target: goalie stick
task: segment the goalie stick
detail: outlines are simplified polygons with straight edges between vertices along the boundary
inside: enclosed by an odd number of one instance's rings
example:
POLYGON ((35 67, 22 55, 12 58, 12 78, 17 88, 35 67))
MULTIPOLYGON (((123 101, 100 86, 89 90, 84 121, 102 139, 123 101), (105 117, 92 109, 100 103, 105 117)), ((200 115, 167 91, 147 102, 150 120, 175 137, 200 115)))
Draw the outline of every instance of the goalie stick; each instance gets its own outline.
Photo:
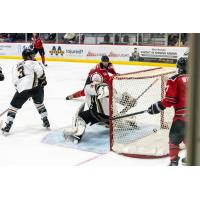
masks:
POLYGON ((136 101, 141 97, 154 85, 159 79, 158 78, 152 82, 140 95, 136 98, 136 101))
MULTIPOLYGON (((159 79, 158 78, 152 82, 139 96, 135 99, 135 104, 137 102, 139 98, 140 98, 154 85, 159 79)), ((132 108, 133 107, 135 106, 129 105, 127 106, 121 111, 119 111, 121 112, 117 115, 125 113, 126 112, 132 108)))

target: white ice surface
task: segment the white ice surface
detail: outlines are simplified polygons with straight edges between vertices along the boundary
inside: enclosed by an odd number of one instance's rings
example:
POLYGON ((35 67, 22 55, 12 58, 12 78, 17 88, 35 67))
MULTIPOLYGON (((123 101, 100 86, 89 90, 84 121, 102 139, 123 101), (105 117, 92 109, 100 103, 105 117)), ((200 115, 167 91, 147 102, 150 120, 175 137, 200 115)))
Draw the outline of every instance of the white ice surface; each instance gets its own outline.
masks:
MULTIPOLYGON (((11 136, 5 137, 0 134, 0 166, 15 165, 42 166, 40 165, 57 166, 80 166, 78 165, 99 166, 103 165, 106 166, 165 166, 169 163, 169 158, 155 159, 142 159, 130 158, 118 155, 112 152, 104 155, 99 155, 91 152, 87 152, 61 147, 41 143, 42 138, 49 132, 42 127, 42 122, 31 100, 24 104, 22 109, 18 111, 14 124, 11 130, 11 136)), ((77 108, 83 100, 83 98, 71 101, 65 101, 66 96, 83 88, 88 72, 95 65, 89 63, 85 64, 79 63, 53 62, 48 62, 48 67, 45 68, 47 77, 48 84, 45 88, 45 100, 44 102, 48 112, 52 130, 70 126, 73 115, 76 111, 77 108)), ((12 66, 19 62, 18 60, 0 60, 0 66, 2 67, 5 77, 5 81, 0 82, 0 112, 6 109, 9 105, 11 99, 14 94, 15 90, 11 80, 11 72, 12 66)), ((123 73, 143 69, 146 67, 129 66, 115 65, 116 72, 123 73)), ((184 152, 181 152, 181 157, 184 157, 184 152)), ((6 115, 4 115, 1 119, 5 120, 6 115)))

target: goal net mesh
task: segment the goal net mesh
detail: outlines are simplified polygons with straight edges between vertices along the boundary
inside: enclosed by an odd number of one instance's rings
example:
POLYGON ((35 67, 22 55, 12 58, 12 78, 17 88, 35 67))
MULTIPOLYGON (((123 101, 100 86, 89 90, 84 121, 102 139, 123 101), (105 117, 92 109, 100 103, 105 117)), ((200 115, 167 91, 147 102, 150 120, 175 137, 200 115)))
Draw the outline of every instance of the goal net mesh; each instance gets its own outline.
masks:
MULTIPOLYGON (((151 115, 146 112, 142 114, 119 119, 111 120, 110 127, 110 140, 111 150, 124 155, 135 157, 145 157, 150 158, 163 157, 169 154, 168 145, 168 141, 169 129, 171 125, 174 113, 173 108, 168 108, 158 114, 151 115)), ((168 78, 175 74, 175 69, 157 68, 153 69, 145 70, 117 76, 114 76, 111 81, 110 110, 111 119, 120 116, 148 109, 149 106, 154 103, 163 99, 165 94, 165 89, 168 78)))

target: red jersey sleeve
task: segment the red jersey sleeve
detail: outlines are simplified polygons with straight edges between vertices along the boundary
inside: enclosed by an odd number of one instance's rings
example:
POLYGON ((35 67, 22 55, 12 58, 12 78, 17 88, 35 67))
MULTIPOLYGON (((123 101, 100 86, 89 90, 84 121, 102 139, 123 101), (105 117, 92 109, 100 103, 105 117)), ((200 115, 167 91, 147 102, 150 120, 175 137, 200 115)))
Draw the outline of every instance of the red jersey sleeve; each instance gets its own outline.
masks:
POLYGON ((108 67, 108 72, 114 75, 116 75, 117 74, 112 64, 112 62, 108 67))
POLYGON ((166 94, 165 92, 165 96, 161 102, 161 104, 165 107, 169 107, 174 106, 177 102, 177 85, 175 81, 171 79, 170 78, 167 82, 167 84, 165 90, 166 94))

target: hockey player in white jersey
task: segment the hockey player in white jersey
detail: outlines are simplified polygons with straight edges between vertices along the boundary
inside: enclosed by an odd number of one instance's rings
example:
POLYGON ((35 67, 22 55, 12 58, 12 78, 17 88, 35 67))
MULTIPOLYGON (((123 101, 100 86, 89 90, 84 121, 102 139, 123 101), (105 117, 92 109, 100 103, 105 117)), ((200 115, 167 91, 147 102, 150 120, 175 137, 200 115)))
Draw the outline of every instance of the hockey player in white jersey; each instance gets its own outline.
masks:
POLYGON ((43 122, 43 126, 46 127, 50 127, 50 124, 47 117, 47 111, 43 103, 44 97, 44 87, 47 83, 45 74, 44 70, 42 66, 39 62, 34 59, 34 53, 33 51, 29 49, 25 49, 22 53, 23 61, 14 66, 12 72, 13 83, 16 89, 16 93, 15 93, 13 98, 11 101, 10 106, 8 110, 6 124, 2 129, 4 135, 8 134, 15 118, 17 112, 30 97, 33 101, 40 115, 43 122))
POLYGON ((0 69, 0 81, 3 81, 4 79, 4 75, 3 74, 1 66, 0 69))

